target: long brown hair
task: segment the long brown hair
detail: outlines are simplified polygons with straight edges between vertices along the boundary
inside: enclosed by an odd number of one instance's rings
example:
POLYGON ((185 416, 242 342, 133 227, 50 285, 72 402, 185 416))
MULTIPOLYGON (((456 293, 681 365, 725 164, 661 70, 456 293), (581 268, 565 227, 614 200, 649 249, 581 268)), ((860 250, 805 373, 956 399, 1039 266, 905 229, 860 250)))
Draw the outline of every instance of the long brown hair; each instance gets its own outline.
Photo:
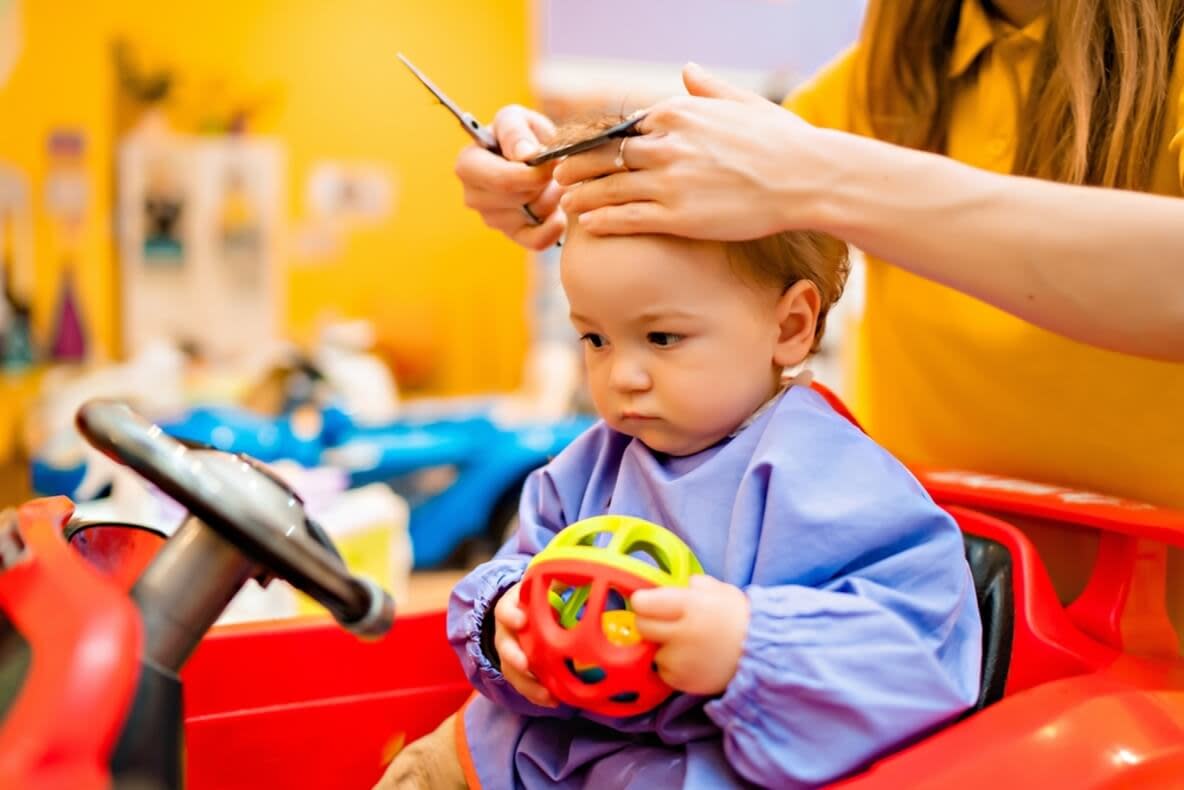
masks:
MULTIPOLYGON (((1134 189, 1147 189, 1171 103, 1168 92, 1184 14, 1184 0, 1049 0, 1048 27, 1019 120, 1014 172, 1064 182, 1134 189)), ((949 60, 959 22, 963 0, 871 0, 864 25, 864 85, 873 131, 882 140, 944 153, 952 96, 958 78, 949 76, 949 60)))

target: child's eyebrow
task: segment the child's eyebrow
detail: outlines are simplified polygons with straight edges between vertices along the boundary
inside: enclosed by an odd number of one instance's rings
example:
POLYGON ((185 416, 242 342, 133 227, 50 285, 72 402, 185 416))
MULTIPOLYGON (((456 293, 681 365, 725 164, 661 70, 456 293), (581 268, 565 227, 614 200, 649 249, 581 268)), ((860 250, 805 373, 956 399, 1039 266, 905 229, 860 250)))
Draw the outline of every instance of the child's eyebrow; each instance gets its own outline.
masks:
POLYGON ((637 320, 642 323, 653 323, 658 321, 667 320, 674 318, 685 319, 694 319, 699 317, 696 313, 676 307, 670 307, 668 308, 658 308, 644 311, 639 315, 637 320))

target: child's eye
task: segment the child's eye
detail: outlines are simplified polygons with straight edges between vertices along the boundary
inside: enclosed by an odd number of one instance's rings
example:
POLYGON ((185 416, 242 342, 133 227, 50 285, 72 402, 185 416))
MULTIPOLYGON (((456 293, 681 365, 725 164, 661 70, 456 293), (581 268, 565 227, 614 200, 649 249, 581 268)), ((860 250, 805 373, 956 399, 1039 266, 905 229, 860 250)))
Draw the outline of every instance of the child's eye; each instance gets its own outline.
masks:
POLYGON ((654 345, 661 347, 665 347, 673 345, 683 339, 683 336, 675 333, 667 332, 651 332, 647 334, 647 340, 654 345))
POLYGON ((594 348, 602 348, 605 344, 605 340, 601 335, 594 333, 586 333, 581 336, 581 340, 587 343, 594 348))

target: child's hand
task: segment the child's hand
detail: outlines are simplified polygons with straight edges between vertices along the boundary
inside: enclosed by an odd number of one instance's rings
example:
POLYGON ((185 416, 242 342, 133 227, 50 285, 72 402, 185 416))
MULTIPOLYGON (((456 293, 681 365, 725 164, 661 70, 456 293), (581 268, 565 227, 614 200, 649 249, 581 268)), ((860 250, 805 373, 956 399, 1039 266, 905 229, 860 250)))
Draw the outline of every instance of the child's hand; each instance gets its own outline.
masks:
POLYGON ((517 634, 526 624, 526 615, 519 603, 520 582, 507 590, 498 601, 494 610, 495 624, 494 645, 500 659, 502 674, 513 688, 534 704, 545 707, 556 707, 559 703, 548 690, 540 684, 529 668, 526 656, 518 641, 517 634))
POLYGON ((655 657, 659 675, 672 688, 693 694, 712 695, 723 692, 737 670, 750 618, 748 598, 739 588, 704 575, 691 577, 689 587, 666 587, 639 591, 630 597, 639 635, 660 645, 655 657))

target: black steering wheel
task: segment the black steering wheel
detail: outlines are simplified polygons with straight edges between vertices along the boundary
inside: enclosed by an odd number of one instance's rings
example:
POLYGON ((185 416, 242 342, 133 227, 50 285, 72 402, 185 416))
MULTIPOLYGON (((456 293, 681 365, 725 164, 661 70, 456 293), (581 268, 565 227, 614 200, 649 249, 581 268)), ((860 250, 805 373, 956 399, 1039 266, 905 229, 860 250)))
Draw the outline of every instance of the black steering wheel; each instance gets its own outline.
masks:
POLYGON ((119 402, 98 400, 86 403, 78 412, 75 423, 88 442, 113 460, 132 469, 187 509, 192 517, 171 537, 131 591, 142 609, 152 642, 153 622, 160 621, 161 641, 174 643, 162 648, 164 664, 179 666, 230 599, 250 576, 275 574, 322 604, 346 629, 363 636, 376 637, 388 631, 394 619, 394 603, 390 595, 369 579, 350 574, 326 534, 306 515, 302 500, 265 466, 248 457, 181 443, 119 402))

